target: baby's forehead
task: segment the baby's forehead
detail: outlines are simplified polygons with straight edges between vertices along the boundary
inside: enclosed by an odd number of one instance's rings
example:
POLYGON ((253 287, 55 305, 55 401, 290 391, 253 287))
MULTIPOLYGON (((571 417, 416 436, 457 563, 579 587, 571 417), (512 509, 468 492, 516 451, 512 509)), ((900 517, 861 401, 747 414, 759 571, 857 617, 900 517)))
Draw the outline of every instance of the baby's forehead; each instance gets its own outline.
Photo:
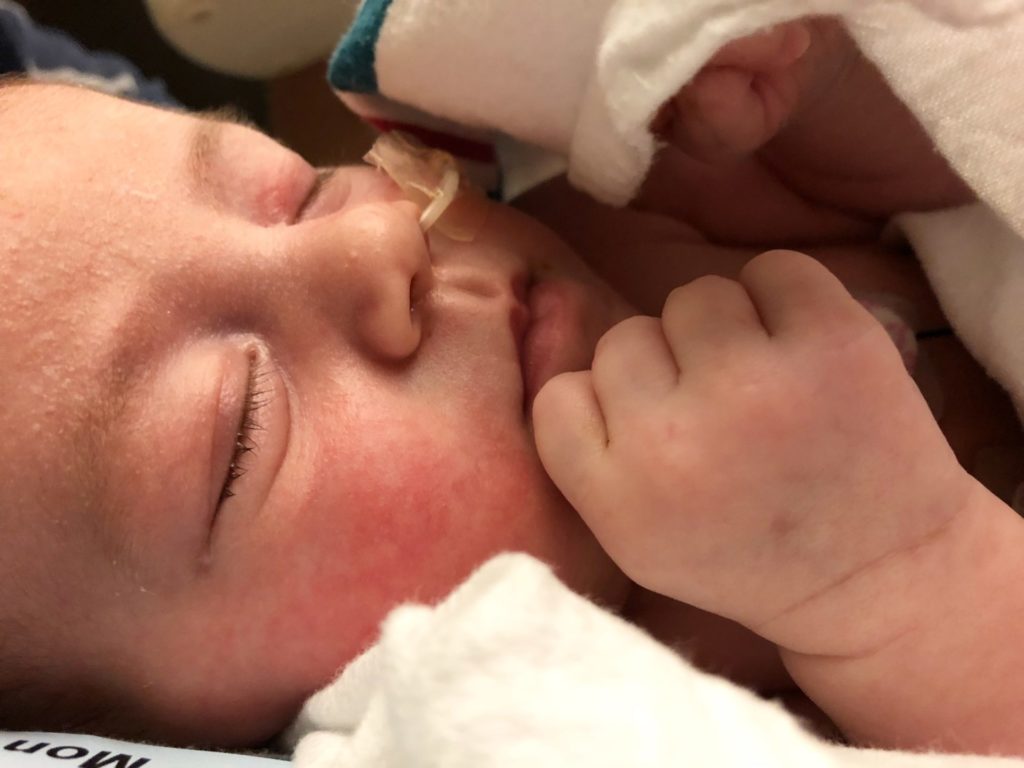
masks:
MULTIPOLYGON (((126 100, 79 84, 34 79, 22 76, 0 76, 0 159, 5 167, 20 162, 45 162, 47 156, 58 158, 58 144, 91 141, 97 130, 109 122, 122 120, 123 112, 117 107, 127 104, 126 100)), ((79 160, 85 160, 88 154, 80 149, 75 153, 79 160)), ((59 181, 51 172, 48 179, 51 183, 59 181)), ((73 160, 74 156, 67 156, 64 161, 73 160)))
MULTIPOLYGON (((8 469, 19 457, 27 478, 31 469, 47 492, 33 491, 40 501, 63 486, 71 487, 80 507, 92 496, 89 467, 95 414, 105 411, 95 401, 98 384, 98 347, 93 329, 104 320, 101 310, 104 276, 97 273, 93 249, 78 247, 79 222, 61 223, 61 206, 48 204, 43 192, 50 187, 49 197, 73 198, 52 170, 74 158, 55 159, 56 166, 42 165, 31 179, 34 163, 31 158, 0 176, 0 316, 0 349, 4 349, 0 381, 7 402, 0 420, 0 458, 8 469)), ((32 139, 21 142, 19 136, 33 133, 35 122, 25 116, 52 120, 52 107, 77 98, 80 90, 17 78, 1 78, 0 87, 0 157, 21 151, 32 139)), ((10 500, 0 498, 0 508, 10 500)), ((13 472, 5 474, 13 484, 13 472)))
MULTIPOLYGON (((0 165, 4 170, 0 177, 0 206, 7 205, 12 198, 27 200, 34 195, 58 196, 73 172, 87 163, 91 153, 82 146, 94 132, 92 110, 86 111, 93 99, 108 98, 85 88, 18 78, 0 78, 0 165)), ((1 206, 0 217, 6 212, 1 206)), ((113 105, 116 99, 108 99, 113 105)))

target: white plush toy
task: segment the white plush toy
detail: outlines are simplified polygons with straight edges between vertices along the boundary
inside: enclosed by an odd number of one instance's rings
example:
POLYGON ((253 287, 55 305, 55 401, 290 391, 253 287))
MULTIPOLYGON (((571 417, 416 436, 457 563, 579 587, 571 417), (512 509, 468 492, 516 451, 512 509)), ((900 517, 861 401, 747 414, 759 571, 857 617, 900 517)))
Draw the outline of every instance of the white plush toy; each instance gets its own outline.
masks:
POLYGON ((163 36, 184 55, 202 65, 227 74, 256 78, 270 78, 289 73, 328 56, 349 24, 358 4, 352 0, 145 0, 154 24, 163 36))

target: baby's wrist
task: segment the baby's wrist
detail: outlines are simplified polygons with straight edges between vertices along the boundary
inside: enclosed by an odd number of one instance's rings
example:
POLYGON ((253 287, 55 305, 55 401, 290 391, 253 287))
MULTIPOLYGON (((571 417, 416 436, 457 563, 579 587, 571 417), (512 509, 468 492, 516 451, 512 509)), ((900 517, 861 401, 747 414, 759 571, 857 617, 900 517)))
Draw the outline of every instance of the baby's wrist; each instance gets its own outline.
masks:
POLYGON ((1009 712, 1020 706, 1017 693, 1024 684, 1024 673, 1019 646, 1005 640, 1024 633, 1024 591, 1016 587, 1024 574, 1024 563, 1019 554, 1024 546, 1024 520, 974 480, 963 509, 942 531, 896 561, 878 566, 888 572, 873 585, 842 597, 816 615, 817 632, 810 623, 779 647, 784 663, 798 685, 830 715, 849 737, 881 747, 916 748, 952 748, 965 751, 1004 749, 1011 751, 1024 748, 1024 738, 998 731, 999 724, 985 714, 994 711, 1009 712))
MULTIPOLYGON (((919 536, 876 558, 834 583, 823 586, 796 605, 753 629, 792 657, 858 658, 871 655, 922 627, 928 626, 935 608, 936 593, 964 578, 970 564, 954 556, 979 526, 980 494, 991 495, 958 464, 952 462, 944 491, 937 495, 951 502, 936 518, 935 525, 919 536)), ((892 489, 886 498, 892 501, 892 515, 908 519, 919 513, 895 502, 896 490, 892 489)))

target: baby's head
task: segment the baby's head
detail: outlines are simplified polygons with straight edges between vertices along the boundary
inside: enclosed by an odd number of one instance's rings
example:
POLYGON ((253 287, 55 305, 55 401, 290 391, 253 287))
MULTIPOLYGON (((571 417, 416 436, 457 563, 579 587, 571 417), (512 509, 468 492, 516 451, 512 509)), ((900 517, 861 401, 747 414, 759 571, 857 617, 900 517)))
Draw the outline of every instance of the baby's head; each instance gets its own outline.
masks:
POLYGON ((366 168, 319 175, 294 154, 248 127, 149 108, 69 87, 7 83, 0 93, 0 341, 4 406, 0 411, 0 521, 0 727, 81 727, 180 742, 238 744, 265 739, 286 723, 300 701, 372 640, 380 618, 400 600, 437 600, 491 553, 516 548, 548 560, 571 586, 607 602, 622 599, 624 580, 544 474, 534 451, 520 363, 527 286, 547 282, 547 310, 528 365, 534 383, 559 371, 588 365, 597 337, 630 310, 578 265, 572 253, 545 229, 511 210, 493 205, 475 241, 463 243, 420 232, 415 210, 385 176, 366 168))

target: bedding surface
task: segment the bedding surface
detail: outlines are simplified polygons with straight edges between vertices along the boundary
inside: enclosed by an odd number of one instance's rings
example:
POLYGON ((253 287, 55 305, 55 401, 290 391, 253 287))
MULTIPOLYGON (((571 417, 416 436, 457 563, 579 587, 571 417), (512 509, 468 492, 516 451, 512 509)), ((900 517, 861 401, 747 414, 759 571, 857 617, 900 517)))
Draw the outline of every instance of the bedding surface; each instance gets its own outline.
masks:
POLYGON ((63 765, 79 768, 280 768, 283 764, 282 760, 258 755, 164 747, 72 733, 0 731, 0 767, 5 768, 56 768, 63 765))

